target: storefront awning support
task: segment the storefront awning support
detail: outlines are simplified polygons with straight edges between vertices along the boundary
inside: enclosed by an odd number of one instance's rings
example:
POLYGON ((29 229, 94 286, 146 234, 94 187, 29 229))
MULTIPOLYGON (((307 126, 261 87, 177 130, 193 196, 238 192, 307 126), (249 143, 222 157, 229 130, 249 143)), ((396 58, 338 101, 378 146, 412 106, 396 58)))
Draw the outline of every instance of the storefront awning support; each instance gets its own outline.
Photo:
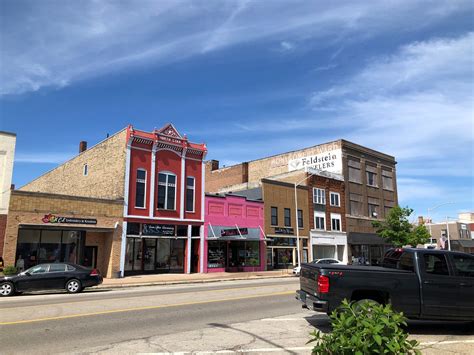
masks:
POLYGON ((236 227, 241 238, 244 239, 243 235, 241 233, 239 228, 237 224, 235 224, 236 227))
POLYGON ((214 238, 217 238, 213 230, 211 223, 209 223, 209 226, 211 230, 211 232, 214 238))

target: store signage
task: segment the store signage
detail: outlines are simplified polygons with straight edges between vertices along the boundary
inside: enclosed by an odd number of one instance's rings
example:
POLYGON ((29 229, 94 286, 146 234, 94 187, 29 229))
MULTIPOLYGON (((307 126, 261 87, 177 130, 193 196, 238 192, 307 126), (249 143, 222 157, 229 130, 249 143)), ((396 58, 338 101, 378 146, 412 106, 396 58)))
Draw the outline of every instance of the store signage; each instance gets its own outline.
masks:
POLYGON ((342 153, 341 149, 337 149, 326 152, 314 155, 303 157, 296 159, 290 160, 288 163, 288 170, 291 171, 303 169, 308 168, 314 168, 319 170, 342 174, 342 153))
POLYGON ((79 224, 97 225, 97 220, 95 219, 80 218, 70 217, 66 217, 58 216, 51 214, 46 214, 42 219, 43 223, 51 223, 53 224, 58 223, 79 224))
POLYGON ((295 233, 294 232, 293 228, 287 228, 275 227, 275 234, 286 234, 290 235, 295 233))
POLYGON ((175 226, 173 225, 151 224, 143 224, 142 235, 153 236, 174 236, 176 235, 175 230, 175 226))
POLYGON ((233 236, 248 235, 248 229, 246 228, 238 228, 240 229, 234 228, 236 229, 225 229, 221 230, 221 235, 222 237, 233 236), (239 232, 240 230, 240 234, 239 232))

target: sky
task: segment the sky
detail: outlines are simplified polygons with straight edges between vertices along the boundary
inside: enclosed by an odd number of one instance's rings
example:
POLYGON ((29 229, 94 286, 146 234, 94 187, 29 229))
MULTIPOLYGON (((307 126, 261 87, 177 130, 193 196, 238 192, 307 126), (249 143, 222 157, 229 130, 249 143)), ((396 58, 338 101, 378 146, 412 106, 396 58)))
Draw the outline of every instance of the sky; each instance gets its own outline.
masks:
POLYGON ((170 121, 193 141, 206 143, 209 151, 207 158, 229 165, 343 138, 397 157, 399 204, 415 209, 414 216, 430 214, 434 221, 456 216, 459 212, 474 211, 474 115, 473 104, 474 6, 472 1, 276 1, 110 1, 2 0, 0 4, 0 130, 15 132, 17 137, 13 182, 19 187, 77 154, 79 141, 86 140, 90 146, 130 124, 137 128, 150 131, 170 121))

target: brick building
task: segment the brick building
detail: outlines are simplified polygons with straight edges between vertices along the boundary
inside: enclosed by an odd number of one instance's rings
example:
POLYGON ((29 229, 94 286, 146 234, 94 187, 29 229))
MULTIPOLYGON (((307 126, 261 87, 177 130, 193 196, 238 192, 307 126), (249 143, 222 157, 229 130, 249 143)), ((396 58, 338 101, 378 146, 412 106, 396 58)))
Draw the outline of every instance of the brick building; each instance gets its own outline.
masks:
POLYGON ((214 160, 206 161, 206 192, 238 191, 250 188, 256 183, 267 177, 311 167, 320 170, 342 175, 344 180, 345 198, 345 219, 349 249, 349 260, 351 256, 376 265, 388 247, 383 240, 376 235, 371 223, 374 219, 383 219, 389 210, 398 204, 396 176, 396 162, 394 157, 344 140, 343 139, 307 148, 247 162, 224 168, 219 168, 219 162, 214 160))
MULTIPOLYGON (((79 155, 23 186, 17 193, 30 193, 25 195, 16 195, 9 205, 13 207, 19 204, 18 210, 19 216, 13 214, 7 220, 8 241, 5 245, 4 255, 8 261, 17 263, 20 256, 23 230, 35 225, 35 229, 48 230, 54 226, 49 222, 38 222, 39 215, 46 220, 49 215, 62 227, 61 235, 57 233, 52 237, 50 232, 40 231, 39 249, 46 244, 54 253, 46 257, 47 261, 62 261, 66 259, 63 252, 66 247, 62 241, 65 231, 74 231, 79 235, 77 243, 86 246, 96 243, 97 263, 110 277, 127 274, 202 271, 204 208, 204 177, 203 160, 207 151, 205 145, 193 143, 179 133, 172 124, 167 124, 163 128, 149 132, 138 130, 129 126, 87 150, 87 142, 80 143, 79 155), (109 220, 104 220, 105 225, 99 223, 103 218, 99 209, 94 207, 99 202, 114 210, 106 215, 118 223, 111 235, 109 220), (64 205, 52 203, 62 196, 64 205), (45 206, 52 205, 48 208, 40 206, 38 192, 45 206), (73 198, 81 199, 81 206, 76 206, 79 200, 73 198), (120 214, 115 213, 120 204, 120 214)), ((88 256, 80 249, 75 259, 82 263, 88 256)), ((44 259, 36 254, 28 261, 37 262, 44 259)))
POLYGON ((13 164, 16 140, 16 135, 13 133, 0 131, 0 256, 2 256, 3 250, 4 238, 8 212, 13 170, 13 164))

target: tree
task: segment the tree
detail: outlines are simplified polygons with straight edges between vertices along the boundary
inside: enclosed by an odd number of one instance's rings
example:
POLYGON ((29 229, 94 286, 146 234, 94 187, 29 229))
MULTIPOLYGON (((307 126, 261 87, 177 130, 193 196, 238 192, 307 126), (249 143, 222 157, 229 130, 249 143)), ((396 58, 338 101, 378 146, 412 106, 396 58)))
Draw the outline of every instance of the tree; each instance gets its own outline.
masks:
POLYGON ((415 226, 410 223, 408 219, 414 210, 407 207, 403 208, 397 206, 392 208, 384 221, 373 221, 371 225, 375 228, 378 235, 397 247, 401 247, 409 245, 415 247, 419 244, 425 244, 430 240, 430 235, 427 229, 424 225, 415 226))

